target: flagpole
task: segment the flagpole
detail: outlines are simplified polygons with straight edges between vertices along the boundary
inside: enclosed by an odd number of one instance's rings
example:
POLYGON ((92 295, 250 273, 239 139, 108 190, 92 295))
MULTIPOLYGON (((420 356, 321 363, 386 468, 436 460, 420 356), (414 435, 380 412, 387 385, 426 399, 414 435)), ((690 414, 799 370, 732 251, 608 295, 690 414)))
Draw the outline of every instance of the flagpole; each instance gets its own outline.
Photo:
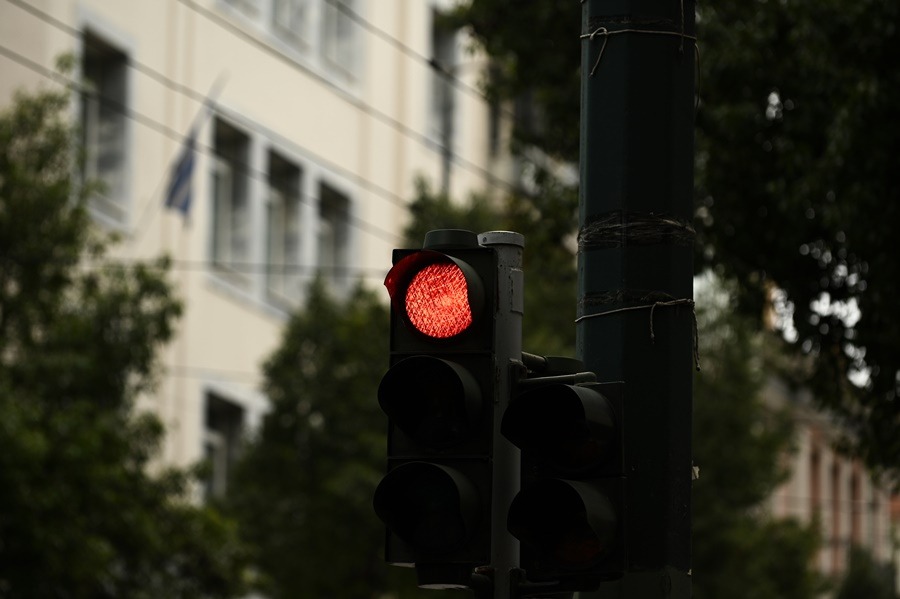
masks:
POLYGON ((195 117, 193 122, 189 130, 189 135, 193 132, 199 133, 206 120, 212 113, 218 99, 230 75, 227 71, 218 75, 209 90, 198 113, 195 117))
MULTIPOLYGON (((148 219, 153 213, 150 209, 156 205, 156 201, 167 182, 170 184, 166 187, 171 187, 171 181, 174 174, 173 169, 177 169, 184 157, 187 144, 193 145, 206 121, 212 113, 218 99, 230 75, 227 71, 220 74, 213 83, 205 97, 200 108, 187 133, 182 139, 180 148, 174 163, 170 162, 167 166, 165 171, 140 217, 136 222, 131 235, 131 242, 136 245, 141 239, 148 227, 148 219)), ((170 189, 167 190, 164 200, 168 200, 170 189)), ((196 148, 191 148, 192 155, 196 148)), ((163 204, 169 208, 167 201, 163 204)), ((185 211, 184 215, 186 220, 187 216, 185 211)))

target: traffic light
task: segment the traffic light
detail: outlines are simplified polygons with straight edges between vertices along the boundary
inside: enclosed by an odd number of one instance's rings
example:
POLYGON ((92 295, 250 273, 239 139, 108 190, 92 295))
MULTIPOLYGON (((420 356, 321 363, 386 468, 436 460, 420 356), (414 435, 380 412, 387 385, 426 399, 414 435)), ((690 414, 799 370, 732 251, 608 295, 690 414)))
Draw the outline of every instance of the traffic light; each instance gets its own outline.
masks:
POLYGON ((473 568, 491 563, 492 454, 495 404, 499 393, 495 333, 498 311, 498 250, 480 245, 478 236, 468 231, 441 230, 428 233, 422 250, 394 250, 392 267, 384 282, 391 297, 390 367, 378 387, 378 401, 389 420, 387 473, 378 486, 373 501, 375 511, 387 528, 385 556, 389 563, 416 567, 420 586, 439 588, 469 586, 473 568))
POLYGON ((604 581, 622 577, 625 567, 625 518, 622 438, 623 416, 620 384, 601 384, 578 381, 593 378, 592 373, 577 373, 572 360, 566 360, 567 373, 533 372, 519 384, 519 390, 502 417, 501 433, 522 451, 522 489, 515 497, 509 509, 507 523, 509 532, 521 542, 521 566, 529 583, 550 584, 558 591, 594 590, 604 581))

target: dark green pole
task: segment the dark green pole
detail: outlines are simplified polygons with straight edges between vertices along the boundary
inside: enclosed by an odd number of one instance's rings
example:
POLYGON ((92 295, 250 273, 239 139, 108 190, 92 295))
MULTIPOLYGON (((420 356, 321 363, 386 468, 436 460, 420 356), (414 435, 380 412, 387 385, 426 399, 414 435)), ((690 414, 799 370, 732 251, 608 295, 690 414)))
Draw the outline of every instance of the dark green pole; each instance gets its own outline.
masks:
POLYGON ((625 468, 624 531, 627 553, 625 578, 603 586, 596 597, 690 598, 691 452, 692 371, 695 364, 695 323, 692 298, 693 136, 695 101, 695 29, 693 0, 583 0, 582 52, 581 175, 577 344, 578 357, 603 381, 624 381, 624 437, 625 468))

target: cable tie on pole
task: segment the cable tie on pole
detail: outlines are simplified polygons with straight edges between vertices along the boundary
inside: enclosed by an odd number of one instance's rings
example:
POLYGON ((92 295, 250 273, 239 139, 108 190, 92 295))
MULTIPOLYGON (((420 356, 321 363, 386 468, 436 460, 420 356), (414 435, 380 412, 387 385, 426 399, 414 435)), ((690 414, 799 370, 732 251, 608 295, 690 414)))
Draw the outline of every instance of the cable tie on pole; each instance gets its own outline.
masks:
POLYGON ((671 215, 622 211, 615 210, 592 218, 584 224, 578 235, 578 252, 603 248, 616 247, 627 245, 651 245, 665 243, 677 246, 692 247, 696 233, 692 224, 689 220, 671 215))
POLYGON ((681 42, 681 50, 683 53, 683 44, 685 39, 692 40, 696 46, 697 37, 688 35, 682 31, 673 31, 629 28, 614 30, 609 30, 605 27, 601 26, 596 28, 591 32, 580 35, 580 40, 587 40, 592 42, 597 37, 603 37, 603 42, 596 60, 590 72, 590 77, 593 77, 600 63, 609 37, 615 35, 628 33, 639 34, 664 35, 678 37, 681 42))
POLYGON ((655 342, 654 321, 655 311, 657 307, 673 307, 681 305, 687 305, 691 307, 692 325, 692 352, 695 365, 697 371, 701 371, 699 351, 699 339, 695 303, 693 299, 685 298, 680 299, 662 300, 644 304, 613 309, 601 312, 583 315, 575 319, 576 324, 588 319, 602 317, 625 312, 646 309, 650 309, 649 328, 649 334, 651 342, 655 342))

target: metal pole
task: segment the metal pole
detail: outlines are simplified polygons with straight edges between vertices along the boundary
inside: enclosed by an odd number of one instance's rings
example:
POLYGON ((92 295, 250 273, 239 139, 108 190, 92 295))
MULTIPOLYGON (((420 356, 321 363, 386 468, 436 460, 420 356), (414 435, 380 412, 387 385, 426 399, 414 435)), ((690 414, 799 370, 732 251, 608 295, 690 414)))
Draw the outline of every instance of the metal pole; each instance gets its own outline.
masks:
POLYGON ((624 381, 626 575, 622 580, 604 586, 597 597, 686 598, 690 596, 690 564, 691 406, 695 329, 692 295, 693 148, 695 37, 693 0, 583 0, 581 162, 577 355, 601 382, 624 381))
POLYGON ((496 250, 498 261, 498 308, 495 317, 495 343, 497 390, 494 412, 492 501, 491 516, 491 563, 493 578, 493 598, 507 599, 513 596, 511 576, 519 566, 519 542, 507 531, 506 524, 509 507, 520 486, 520 451, 500 434, 501 417, 508 406, 513 384, 512 369, 522 362, 522 319, 524 308, 524 280, 522 266, 524 238, 521 234, 504 231, 493 231, 478 235, 480 245, 492 247, 496 250))

